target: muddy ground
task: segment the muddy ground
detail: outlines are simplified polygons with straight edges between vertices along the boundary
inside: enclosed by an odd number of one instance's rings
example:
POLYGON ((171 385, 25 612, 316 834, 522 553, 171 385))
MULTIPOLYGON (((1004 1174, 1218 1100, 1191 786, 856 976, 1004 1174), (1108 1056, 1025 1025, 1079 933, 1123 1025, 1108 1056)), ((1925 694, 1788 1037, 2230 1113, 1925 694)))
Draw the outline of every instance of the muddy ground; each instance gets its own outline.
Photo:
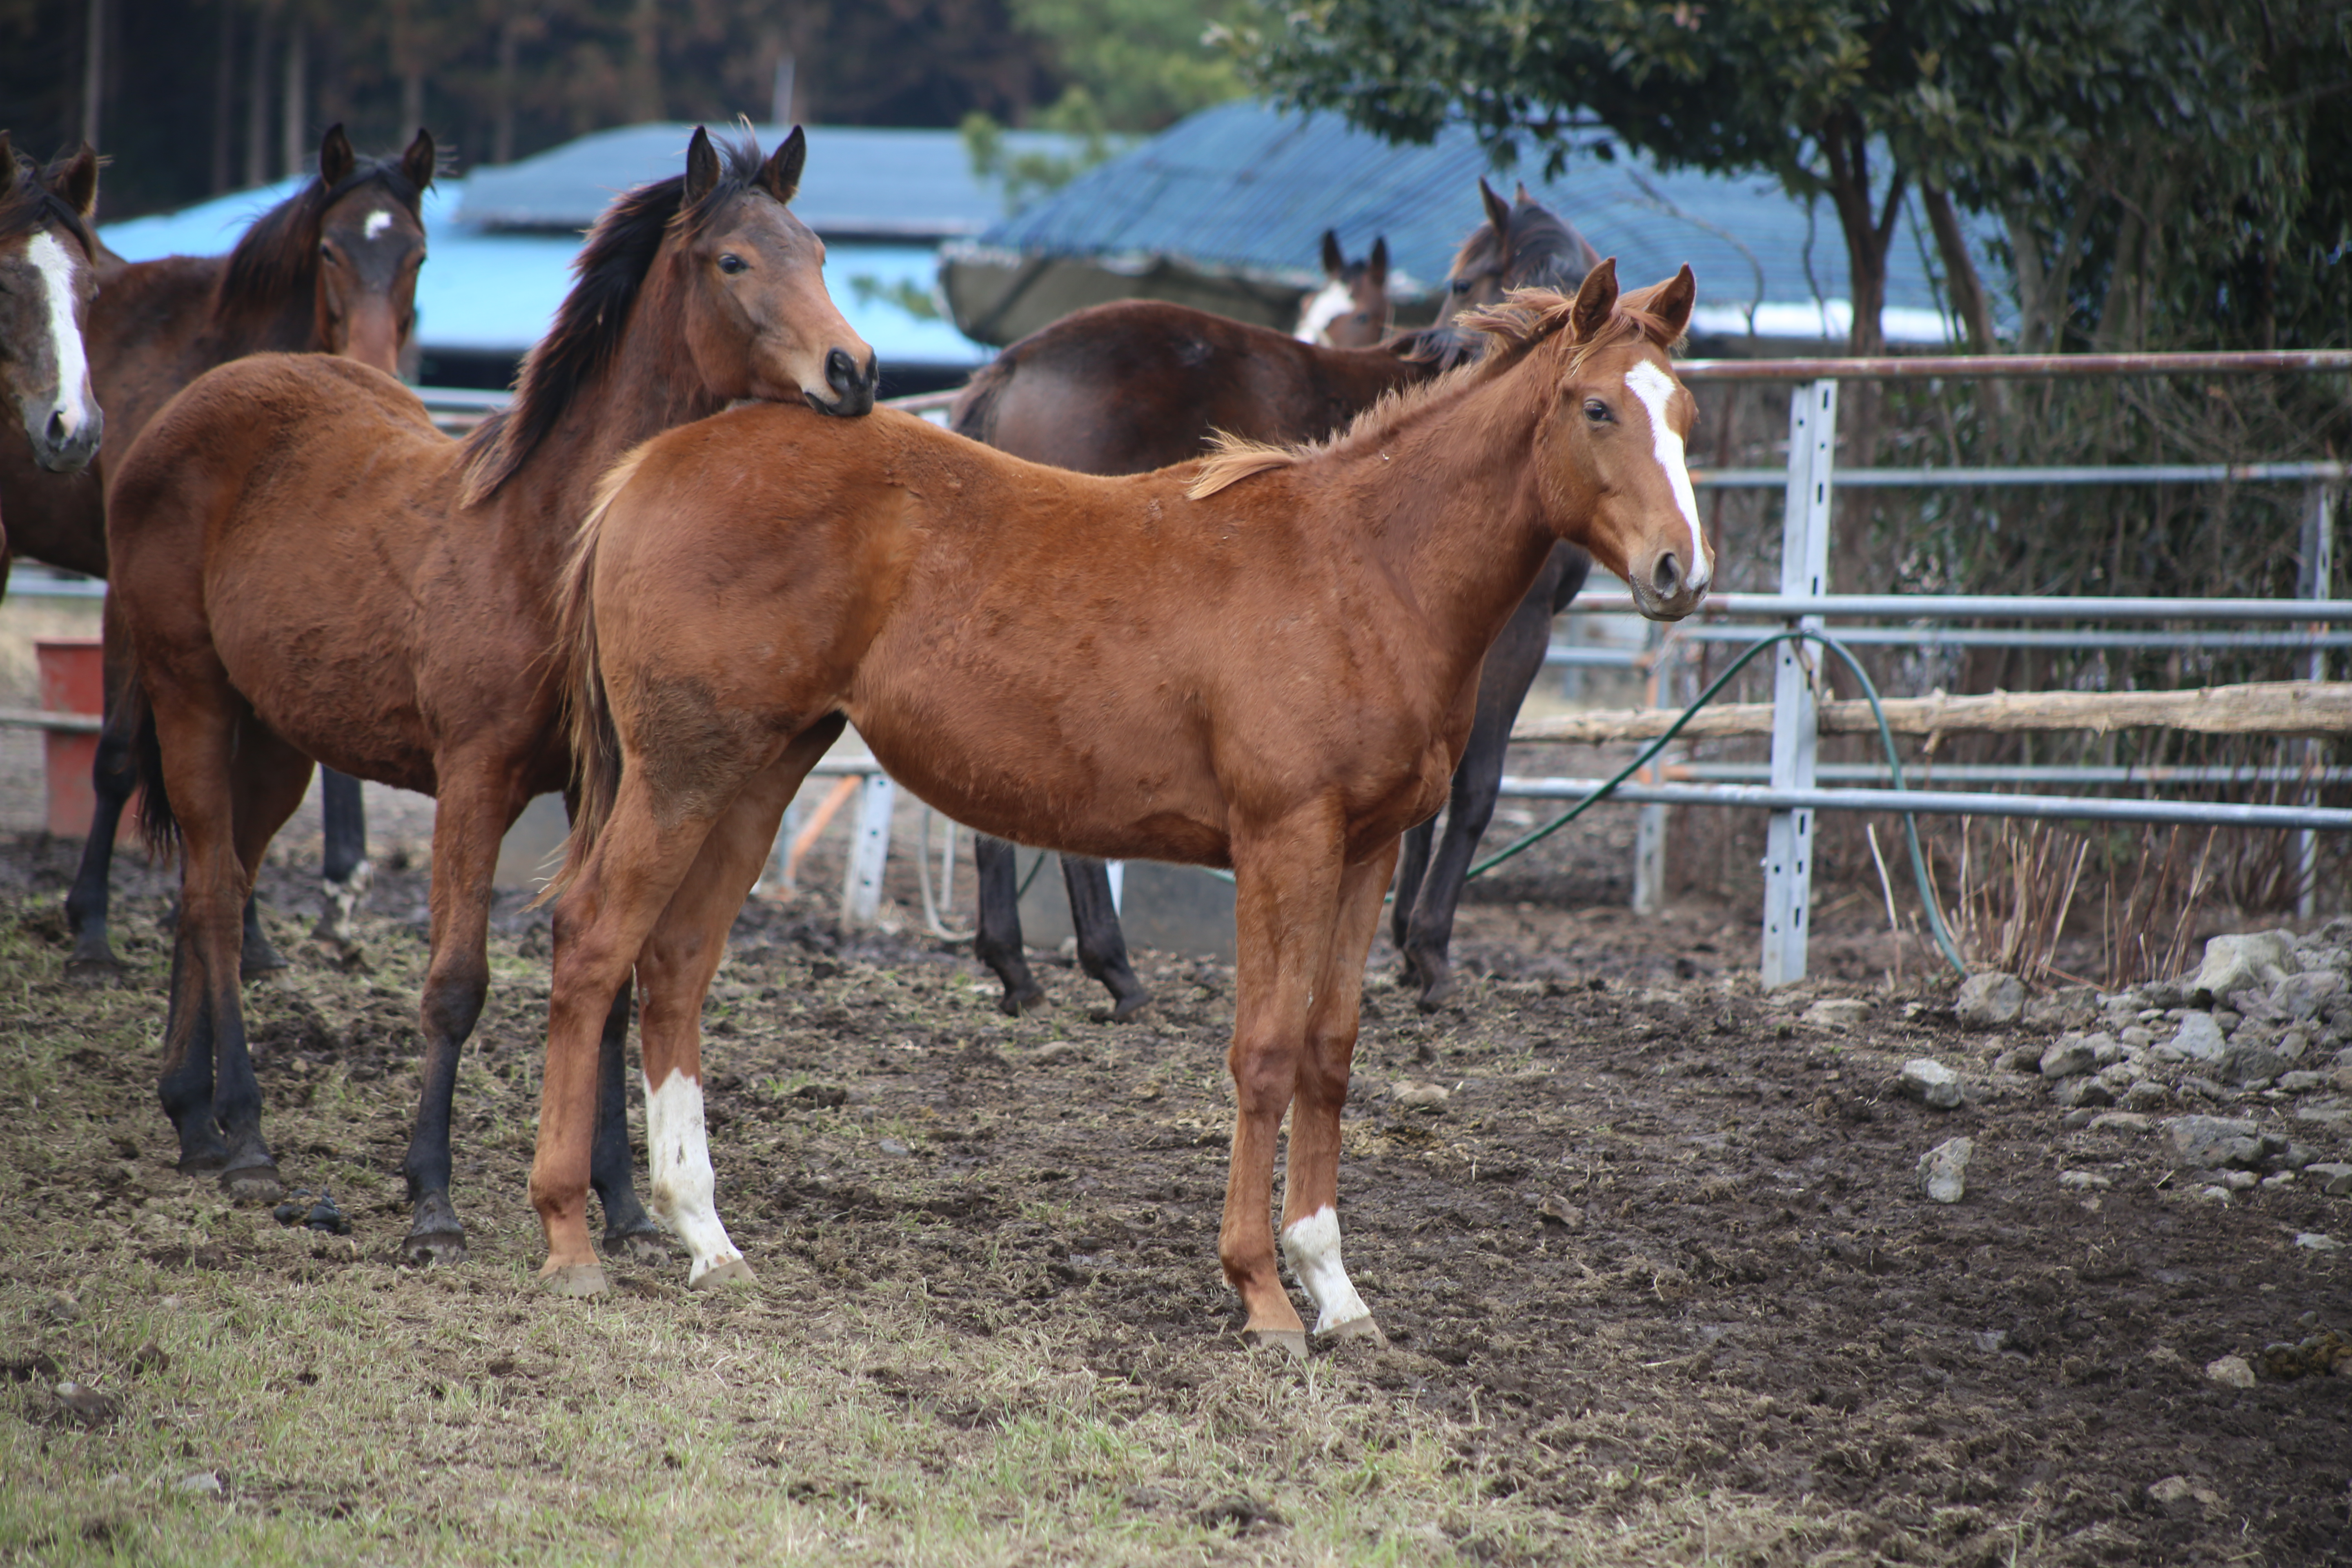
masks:
MULTIPOLYGON (((2298 1248, 2298 1232, 2352 1240, 2352 1202, 2290 1186, 2217 1207, 2169 1175, 2159 1135, 2064 1131, 2039 1085, 1989 1066, 2017 1037, 1960 1031, 1932 989, 1891 990, 1866 929, 1816 941, 1829 979, 1767 998, 1752 981, 1754 927, 1740 912, 1693 905, 1652 921, 1583 902, 1623 859, 1564 851, 1470 903, 1456 952, 1476 975, 1455 1005, 1423 1016, 1375 953, 1341 1177, 1349 1259, 1390 1348, 1320 1352, 1305 1374, 1431 1434, 1475 1495, 1421 1536, 1289 1540, 1279 1513, 1131 1490, 1128 1506, 1177 1521, 1143 1556, 1170 1559, 2352 1563, 2352 1376, 2218 1384, 2207 1363, 2352 1322, 2352 1253, 2298 1248), (1591 1531, 1697 1500, 1783 1522, 1710 1542, 1699 1527, 1591 1554, 1591 1531), (1895 1096, 1896 1068, 1924 1054, 1962 1069, 1977 1091, 1960 1110, 1936 1112, 1895 1096), (1959 1132, 1977 1142, 1966 1200, 1938 1207, 1914 1191, 1919 1155, 1959 1132), (1824 994, 1869 999, 1868 1019, 1849 1030, 1803 1023, 1803 1005, 1824 994), (1399 1111, 1390 1096, 1408 1079, 1453 1090, 1441 1110, 1399 1111), (2062 1188, 2065 1171, 2095 1173, 2105 1187, 2062 1188)), ((963 1351, 1045 1334, 1083 1363, 1122 1421, 1198 1421, 1247 1361, 1214 1257, 1230 1103, 1222 1064, 1234 999, 1230 967, 1146 952, 1137 965, 1157 1000, 1135 1024, 1096 1022, 1101 997, 1071 966, 1045 959, 1050 1011, 1007 1020, 969 955, 918 934, 843 936, 820 894, 747 910, 709 1003, 705 1055, 720 1207, 782 1327, 859 1298, 919 1296, 947 1359, 866 1354, 867 1398, 957 1432, 1010 1427, 1022 1412, 951 1373, 963 1351)), ((391 1257, 406 1226, 397 1172, 413 1101, 422 873, 389 868, 369 900, 367 972, 342 971, 303 939, 312 896, 297 856, 268 868, 273 930, 297 968, 249 991, 269 1128, 290 1182, 333 1184, 356 1227, 347 1252, 281 1241, 263 1215, 207 1212, 213 1243, 190 1247, 168 1216, 205 1198, 181 1176, 152 1088, 166 939, 163 879, 133 865, 118 879, 127 990, 90 994, 58 977, 68 847, 31 836, 0 840, 0 929, 13 928, 1 1022, 23 1086, 0 1204, 39 1233, 6 1264, 5 1360, 126 1352, 42 1303, 112 1268, 142 1289, 203 1288, 228 1310, 300 1294, 328 1271, 397 1293, 404 1321, 459 1330, 511 1284, 518 1320, 574 1310, 528 1297, 540 1239, 523 1196, 546 995, 544 918, 501 902, 493 995, 461 1082, 458 1204, 473 1230, 475 1293, 413 1288, 391 1257)), ((683 1263, 615 1266, 619 1310, 691 1320, 722 1309, 677 1289, 683 1263)), ((257 1503, 297 1520, 328 1507, 295 1488, 257 1503)), ((0 1393, 0 1421, 42 1420, 32 1394, 0 1393)), ((1266 1484, 1318 1485, 1311 1463, 1266 1484)))

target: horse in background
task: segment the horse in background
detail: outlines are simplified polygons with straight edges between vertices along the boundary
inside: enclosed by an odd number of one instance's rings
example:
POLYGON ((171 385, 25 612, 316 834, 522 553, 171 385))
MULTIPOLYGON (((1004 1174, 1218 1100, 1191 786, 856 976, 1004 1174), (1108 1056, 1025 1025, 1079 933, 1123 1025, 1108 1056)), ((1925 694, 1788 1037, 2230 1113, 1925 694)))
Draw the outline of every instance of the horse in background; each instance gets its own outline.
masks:
MULTIPOLYGON (((100 404, 93 390, 84 339, 98 286, 95 263, 100 248, 89 225, 98 195, 99 158, 87 143, 45 170, 16 151, 6 132, 0 130, 0 392, 16 409, 34 462, 49 473, 72 474, 85 468, 97 454, 105 424, 100 404)), ((5 532, 0 531, 0 592, 5 592, 9 561, 5 532)))
POLYGON ((985 832, 1073 852, 1233 868, 1239 945, 1231 1068, 1238 1100, 1219 1257, 1247 1312, 1246 1338, 1304 1355, 1307 1331, 1280 1280, 1269 1217, 1277 1129, 1290 1116, 1281 1246, 1328 1336, 1379 1334, 1342 1265, 1336 1205, 1339 1148, 1366 960, 1403 829, 1437 810, 1470 731, 1486 651, 1560 541, 1573 542, 1628 581, 1644 615, 1674 620, 1697 608, 1713 578, 1681 449, 1696 414, 1668 360, 1696 298, 1691 271, 1622 300, 1605 261, 1570 299, 1530 289, 1468 321, 1490 343, 1475 364, 1380 405, 1335 438, 1304 448, 1231 442, 1208 458, 1122 479, 1050 469, 961 439, 896 409, 844 422, 775 405, 734 410, 650 440, 612 472, 578 539, 562 610, 581 799, 557 892, 548 1051, 530 1194, 548 1237, 543 1279, 573 1293, 606 1288, 586 1227, 600 1026, 632 973, 640 986, 654 1182, 693 1253, 689 1285, 750 1279, 716 1212, 700 1089, 700 1016, 708 988, 786 805, 847 723, 919 799, 985 832))
MULTIPOLYGON (((825 293, 819 239, 789 211, 807 151, 798 129, 764 162, 752 143, 720 150, 698 128, 681 174, 619 195, 591 228, 554 325, 525 359, 513 401, 459 443, 436 430, 415 394, 378 368, 324 355, 254 355, 195 381, 153 420, 112 479, 114 592, 136 660, 141 762, 151 837, 183 839, 183 885, 160 1090, 188 1173, 215 1171, 233 1198, 269 1200, 280 1191, 240 1012, 238 910, 268 842, 304 795, 314 763, 435 796, 429 969, 419 1006, 425 1053, 417 1118, 404 1166, 414 1218, 402 1253, 415 1263, 463 1259, 466 1232, 451 1200, 450 1119, 458 1058, 487 998, 492 878, 500 840, 530 799, 572 784, 554 629, 559 572, 601 472, 647 437, 741 399, 789 398, 842 416, 870 411, 879 366, 825 293)), ((611 1247, 659 1247, 633 1184, 621 1065, 630 1008, 622 994, 604 1024, 595 1179, 611 1247)))
POLYGON ((1297 341, 1337 348, 1373 347, 1389 334, 1393 322, 1393 309, 1388 288, 1389 255, 1384 236, 1377 237, 1367 258, 1351 261, 1345 257, 1335 231, 1327 228, 1322 237, 1322 263, 1327 279, 1325 286, 1304 300, 1294 336, 1297 341))
MULTIPOLYGON (((105 447, 94 468, 72 479, 39 472, 25 449, 0 440, 0 497, 16 550, 93 577, 109 575, 103 487, 108 471, 171 396, 211 367, 257 352, 342 353, 394 374, 414 330, 415 278, 426 253, 420 203, 436 173, 436 143, 423 129, 397 159, 360 158, 339 124, 321 137, 317 177, 255 220, 226 257, 174 257, 131 264, 99 247, 97 296, 87 333, 92 381, 105 418, 105 447)), ((121 632, 110 602, 106 614, 109 716, 92 771, 97 809, 66 908, 75 944, 66 965, 68 977, 102 984, 122 973, 108 940, 109 875, 116 830, 137 781, 129 763, 132 738, 120 721, 121 632)), ((323 936, 339 942, 368 878, 358 783, 331 773, 324 781, 326 858, 323 936)), ((246 931, 250 973, 285 966, 250 910, 246 931)))
MULTIPOLYGON (((1219 433, 1279 444, 1323 439, 1387 395, 1430 379, 1481 345, 1448 324, 1464 310, 1497 304, 1510 288, 1540 286, 1572 292, 1598 262, 1591 246, 1573 227, 1526 195, 1506 205, 1482 179, 1478 186, 1487 220, 1466 237, 1447 272, 1447 321, 1366 350, 1323 351, 1185 306, 1124 301, 1077 311, 1013 344, 973 376, 950 410, 950 428, 1018 457, 1105 476, 1144 472, 1199 456, 1219 433)), ((1508 732, 1548 647, 1551 619, 1580 588, 1590 563, 1571 543, 1559 545, 1488 655, 1472 739, 1458 768, 1444 841, 1432 865, 1433 826, 1424 822, 1406 837, 1394 931, 1408 976, 1433 1007, 1453 990, 1444 958, 1465 873, 1494 810, 1508 732)), ((1003 1010, 1016 1015, 1045 1003, 1023 947, 1013 847, 983 835, 975 837, 979 910, 974 952, 1001 979, 1003 1010)), ((1113 1019, 1131 1018, 1150 999, 1132 969, 1104 866, 1066 854, 1060 859, 1083 971, 1111 992, 1113 1019)))

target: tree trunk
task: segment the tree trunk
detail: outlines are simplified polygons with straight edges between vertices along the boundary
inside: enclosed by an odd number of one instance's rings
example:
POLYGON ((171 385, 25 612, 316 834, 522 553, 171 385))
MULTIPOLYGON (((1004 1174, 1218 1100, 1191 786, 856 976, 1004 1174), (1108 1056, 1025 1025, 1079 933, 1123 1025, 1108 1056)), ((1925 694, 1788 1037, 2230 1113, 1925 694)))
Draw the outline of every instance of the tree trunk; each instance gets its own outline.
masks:
POLYGON ((282 166, 286 178, 298 178, 305 173, 310 162, 307 137, 309 121, 306 41, 300 17, 289 14, 282 131, 282 166))
POLYGON ((220 10, 220 31, 215 69, 210 174, 210 188, 213 195, 223 195, 232 187, 235 82, 234 29, 235 7, 228 0, 222 0, 220 10))
POLYGON ((634 0, 630 23, 632 55, 625 75, 628 110, 634 122, 658 121, 663 116, 663 96, 661 88, 659 17, 658 0, 634 0))
POLYGON ((244 165, 244 184, 248 188, 268 183, 268 150, 269 108, 273 96, 268 79, 273 14, 265 7, 257 11, 255 21, 247 93, 247 120, 244 165))
POLYGON ((1931 183, 1922 182, 1920 193, 1945 269, 1947 286, 1954 312, 1960 321, 1970 353, 1986 355, 1999 351, 1990 320, 1986 294, 1948 192, 1931 183))
POLYGON ((101 116, 105 67, 105 37, 108 22, 107 0, 88 0, 80 125, 80 140, 93 147, 101 146, 101 116))

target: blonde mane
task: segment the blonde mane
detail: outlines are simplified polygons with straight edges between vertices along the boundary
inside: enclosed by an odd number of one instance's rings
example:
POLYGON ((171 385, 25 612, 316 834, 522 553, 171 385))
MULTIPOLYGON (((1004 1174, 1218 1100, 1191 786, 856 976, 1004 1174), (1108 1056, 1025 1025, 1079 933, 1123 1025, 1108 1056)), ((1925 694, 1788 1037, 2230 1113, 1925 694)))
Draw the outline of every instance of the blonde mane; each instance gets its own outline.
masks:
MULTIPOLYGON (((1504 301, 1464 316, 1454 325, 1485 340, 1485 353, 1479 357, 1420 385, 1391 390, 1340 430, 1320 440, 1284 446, 1246 439, 1220 431, 1213 434, 1211 451, 1186 493, 1190 500, 1202 500, 1248 478, 1318 458, 1383 442, 1416 413, 1507 372, 1530 352, 1570 326, 1575 300, 1554 290, 1533 288, 1514 290, 1504 301)), ((1651 289, 1622 294, 1601 331, 1572 347, 1569 366, 1571 374, 1593 354, 1628 342, 1645 339, 1669 351, 1680 345, 1663 320, 1645 309, 1651 289)))

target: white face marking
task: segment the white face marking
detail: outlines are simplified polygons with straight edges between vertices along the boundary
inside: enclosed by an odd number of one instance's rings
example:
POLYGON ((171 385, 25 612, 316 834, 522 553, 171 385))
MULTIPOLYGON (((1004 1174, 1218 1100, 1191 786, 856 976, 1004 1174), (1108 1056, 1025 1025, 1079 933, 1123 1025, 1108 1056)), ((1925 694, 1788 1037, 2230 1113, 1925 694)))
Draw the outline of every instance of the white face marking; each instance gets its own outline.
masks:
POLYGON ((1320 1333, 1371 1314, 1352 1285, 1342 1265, 1339 1231, 1335 1211, 1328 1205, 1286 1228, 1282 1237, 1283 1250, 1294 1274, 1320 1310, 1315 1331, 1320 1333))
POLYGON ((1297 341, 1312 343, 1326 342, 1326 335, 1332 324, 1354 309, 1353 296, 1347 285, 1335 279, 1307 300, 1302 307, 1299 323, 1294 336, 1297 341))
POLYGON ((53 235, 44 232, 33 236, 26 251, 43 287, 57 375, 57 412, 68 437, 80 433, 90 421, 95 405, 88 381, 88 363, 82 337, 75 318, 75 258, 53 235))
POLYGON ((1643 404, 1652 424, 1654 456, 1669 479, 1675 499, 1688 526, 1692 542, 1691 565, 1685 579, 1691 590, 1705 589, 1711 580, 1711 564, 1696 510, 1695 494, 1685 466, 1684 444, 1668 422, 1666 409, 1675 385, 1671 376, 1645 359, 1625 374, 1625 384, 1643 404))
POLYGON ((690 1250, 689 1285, 699 1280, 709 1269, 740 1258, 715 1211, 713 1173, 707 1145, 702 1095, 698 1082, 674 1068, 658 1090, 646 1079, 647 1148, 653 1212, 690 1250))
POLYGON ((394 217, 391 212, 385 209, 378 208, 371 213, 363 223, 363 237, 366 240, 373 241, 380 237, 394 224, 394 217))

